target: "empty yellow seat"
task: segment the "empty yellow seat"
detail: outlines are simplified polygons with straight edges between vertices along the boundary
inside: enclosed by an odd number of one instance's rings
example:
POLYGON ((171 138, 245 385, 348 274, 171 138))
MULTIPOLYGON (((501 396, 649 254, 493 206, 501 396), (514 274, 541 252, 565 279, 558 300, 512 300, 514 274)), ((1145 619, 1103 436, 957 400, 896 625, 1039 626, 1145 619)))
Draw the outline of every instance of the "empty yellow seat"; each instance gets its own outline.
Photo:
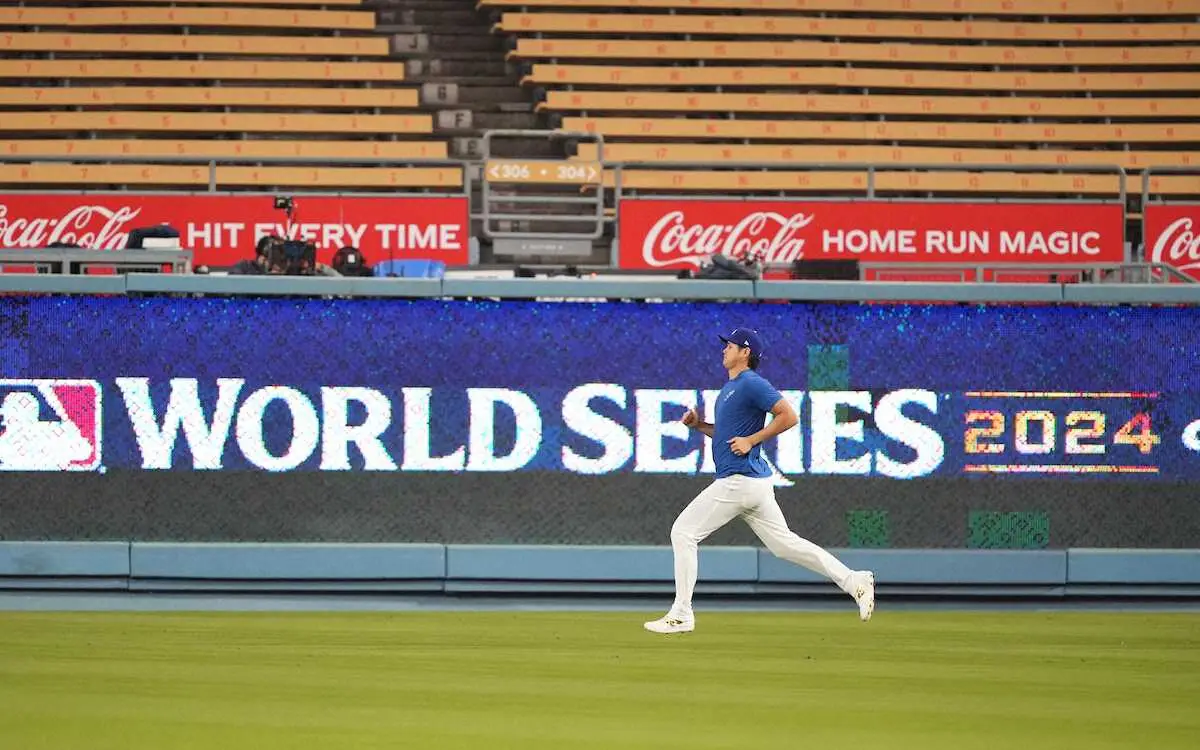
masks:
MULTIPOLYGON (((715 192, 719 193, 782 192, 795 194, 866 193, 868 185, 868 172, 774 171, 656 170, 631 167, 620 171, 622 190, 657 192, 715 192)), ((873 183, 877 195, 931 192, 941 194, 956 193, 972 195, 1003 194, 1046 195, 1079 194, 1100 197, 1119 196, 1120 182, 1118 175, 1082 174, 980 172, 889 171, 885 168, 875 172, 873 183)), ((1200 175, 1176 176, 1152 176, 1150 188, 1157 195, 1200 195, 1200 175)), ((616 187, 617 171, 609 169, 604 172, 604 184, 610 189, 616 187)), ((1133 181, 1126 180, 1126 190, 1134 187, 1133 181)))
POLYGON ((738 35, 796 37, 941 40, 1082 42, 1147 41, 1170 42, 1200 39, 1200 25, 1180 23, 1133 24, 1117 23, 1017 23, 998 21, 959 21, 795 17, 779 16, 593 14, 579 13, 504 13, 496 29, 512 33, 585 33, 635 35, 700 34, 731 36, 738 35))
POLYGON ((74 33, 45 32, 0 33, 0 51, 19 52, 140 53, 206 54, 277 56, 387 56, 388 40, 383 37, 248 36, 74 33))
POLYGON ((539 108, 556 111, 588 110, 605 111, 758 112, 823 113, 990 117, 1013 116, 1044 117, 1170 117, 1189 118, 1200 117, 1200 100, 1192 98, 1156 98, 1148 99, 1114 98, 980 97, 880 95, 869 96, 808 94, 676 93, 658 92, 550 91, 539 108))
POLYGON ((384 115, 358 115, 233 113, 128 112, 6 112, 0 119, 0 132, 83 131, 226 133, 250 132, 265 133, 432 133, 432 117, 426 114, 384 115))
MULTIPOLYGON (((963 164, 997 164, 1061 166, 1094 166, 1111 164, 1135 171, 1151 166, 1200 166, 1200 151, 1121 151, 959 148, 853 145, 747 145, 671 143, 604 144, 604 159, 609 162, 658 162, 693 163, 705 162, 832 163, 913 164, 940 165, 963 164)), ((593 143, 584 143, 579 146, 578 159, 597 161, 599 148, 593 143)))
POLYGON ((1079 73, 947 71, 830 67, 672 67, 588 65, 536 64, 522 82, 544 85, 618 85, 628 88, 643 86, 719 86, 862 87, 874 89, 932 89, 982 91, 1200 91, 1200 72, 1097 72, 1079 73))
POLYGON ((1152 195, 1189 195, 1193 196, 1200 195, 1200 175, 1160 175, 1151 177, 1149 181, 1149 190, 1152 195))
POLYGON ((0 144, 0 153, 12 156, 57 156, 70 155, 99 157, 110 156, 166 157, 179 156, 214 158, 361 158, 365 160, 378 159, 447 159, 447 143, 440 141, 371 141, 233 140, 65 139, 20 139, 8 140, 0 144))
POLYGON ((897 0, 477 0, 478 7, 629 8, 738 10, 827 12, 878 13, 893 15, 963 15, 968 13, 983 16, 1117 16, 1134 13, 1138 16, 1200 15, 1200 0, 1052 0, 897 0))
POLYGON ((793 42, 756 42, 609 40, 581 39, 520 39, 510 57, 528 59, 554 58, 567 59, 595 58, 621 60, 646 59, 679 60, 773 60, 934 64, 991 65, 1010 67, 1045 66, 1069 66, 1110 67, 1159 65, 1195 67, 1200 60, 1200 51, 1184 46, 1090 47, 949 45, 929 44, 793 42))
POLYGON ((111 26, 130 27, 255 27, 275 29, 289 28, 356 30, 371 30, 376 26, 373 12, 339 10, 335 11, 246 8, 136 7, 36 7, 0 7, 0 26, 103 27, 111 26))
MULTIPOLYGON (((271 5, 306 6, 316 5, 325 6, 358 6, 362 5, 362 0, 188 0, 188 4, 198 5, 213 4, 236 6, 241 5, 249 5, 254 6, 271 5)), ((137 6, 143 6, 175 4, 174 0, 119 0, 119 2, 137 6)), ((62 0, 23 0, 26 5, 55 4, 61 4, 62 0)))
POLYGON ((15 87, 0 87, 0 106, 177 106, 330 108, 414 108, 419 106, 419 97, 415 89, 380 88, 372 89, 350 88, 310 88, 216 87, 43 87, 19 86, 15 87))
POLYGON ((562 130, 583 133, 599 133, 607 137, 642 137, 696 139, 796 140, 819 141, 886 141, 1048 143, 1078 143, 1108 144, 1117 143, 1200 142, 1200 123, 1131 123, 1111 124, 923 122, 881 122, 877 121, 749 120, 616 117, 565 117, 562 130))
MULTIPOLYGON (((868 172, 772 171, 722 171, 710 170, 668 171, 630 168, 621 172, 621 184, 625 189, 644 190, 799 192, 804 193, 830 191, 867 191, 868 172)), ((895 172, 878 171, 874 177, 876 193, 939 192, 974 193, 1041 193, 1046 194, 1077 193, 1118 195, 1120 182, 1116 175, 1091 175, 985 172, 933 172, 929 171, 895 172)), ((611 169, 605 172, 605 185, 614 186, 617 177, 611 169)))
MULTIPOLYGON (((219 165, 216 169, 216 186, 234 187, 283 185, 297 187, 363 187, 382 188, 405 187, 431 187, 454 188, 462 185, 462 171, 456 167, 420 167, 398 168, 374 167, 248 167, 219 165)), ((206 186, 210 184, 210 172, 207 166, 185 166, 132 164, 86 165, 43 163, 26 165, 18 164, 0 165, 0 184, 43 185, 111 185, 206 186)))
POLYGON ((63 60, 23 59, 19 60, 0 60, 0 79, 46 79, 173 80, 340 81, 403 81, 405 76, 405 64, 390 62, 344 62, 208 60, 131 60, 109 59, 63 60))

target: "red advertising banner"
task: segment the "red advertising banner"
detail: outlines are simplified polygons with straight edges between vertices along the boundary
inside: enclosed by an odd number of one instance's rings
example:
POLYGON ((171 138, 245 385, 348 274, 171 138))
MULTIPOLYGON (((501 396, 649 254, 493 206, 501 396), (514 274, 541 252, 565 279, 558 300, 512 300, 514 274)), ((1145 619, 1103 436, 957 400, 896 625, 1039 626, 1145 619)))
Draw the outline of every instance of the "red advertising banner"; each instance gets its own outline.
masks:
POLYGON ((798 260, 854 260, 866 263, 935 263, 1034 264, 1124 261, 1123 210, 1119 204, 910 203, 861 201, 762 201, 627 199, 619 207, 620 266, 624 268, 696 269, 708 256, 718 253, 740 258, 751 252, 760 262, 789 263, 798 260))
POLYGON ((311 241, 318 247, 318 261, 329 263, 333 253, 343 246, 357 247, 372 264, 384 259, 424 258, 442 260, 448 265, 465 265, 469 257, 469 207, 467 197, 418 197, 294 196, 295 210, 290 227, 283 211, 274 208, 272 195, 150 195, 125 193, 117 194, 0 194, 0 249, 35 249, 61 241, 99 250, 121 249, 131 229, 168 223, 179 231, 181 245, 194 251, 194 264, 223 268, 253 256, 257 239, 272 234, 311 241))
POLYGON ((1151 204, 1144 207, 1144 236, 1145 258, 1148 262, 1168 264, 1195 278, 1200 279, 1200 204, 1159 205, 1151 204))

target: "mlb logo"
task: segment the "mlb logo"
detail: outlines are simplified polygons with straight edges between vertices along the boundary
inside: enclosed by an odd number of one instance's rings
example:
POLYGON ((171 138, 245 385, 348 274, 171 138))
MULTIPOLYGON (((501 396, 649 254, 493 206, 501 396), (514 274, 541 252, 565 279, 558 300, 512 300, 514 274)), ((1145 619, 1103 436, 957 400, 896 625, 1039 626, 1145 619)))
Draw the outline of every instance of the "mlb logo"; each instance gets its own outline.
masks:
POLYGON ((96 469, 101 463, 101 386, 94 380, 20 379, 0 379, 0 471, 86 471, 96 469))

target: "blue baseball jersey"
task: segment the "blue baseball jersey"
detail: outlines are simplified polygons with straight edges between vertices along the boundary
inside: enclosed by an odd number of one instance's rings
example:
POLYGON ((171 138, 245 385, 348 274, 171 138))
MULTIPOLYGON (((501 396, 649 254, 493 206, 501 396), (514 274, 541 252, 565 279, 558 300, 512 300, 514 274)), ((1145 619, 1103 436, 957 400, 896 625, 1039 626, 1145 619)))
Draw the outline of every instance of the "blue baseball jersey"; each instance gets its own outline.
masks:
POLYGON ((761 444, 754 446, 747 455, 740 456, 733 453, 727 441, 735 437, 747 437, 762 429, 773 406, 781 399, 781 395, 768 381, 752 370, 745 370, 723 386, 716 402, 713 435, 713 456, 717 479, 737 474, 760 478, 771 476, 771 472, 761 453, 761 444))

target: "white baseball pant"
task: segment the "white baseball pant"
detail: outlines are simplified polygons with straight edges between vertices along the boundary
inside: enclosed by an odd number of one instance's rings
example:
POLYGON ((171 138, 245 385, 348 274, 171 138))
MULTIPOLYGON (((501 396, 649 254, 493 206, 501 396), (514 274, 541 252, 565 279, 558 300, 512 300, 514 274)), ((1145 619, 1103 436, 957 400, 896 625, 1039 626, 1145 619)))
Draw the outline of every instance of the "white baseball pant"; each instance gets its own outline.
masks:
POLYGON ((702 492, 680 513, 671 530, 676 590, 676 597, 669 616, 685 619, 692 619, 692 598, 698 574, 698 546, 700 542, 740 515, 771 553, 777 556, 825 576, 847 593, 852 571, 847 566, 821 547, 799 536, 790 530, 775 498, 772 479, 734 475, 716 480, 702 492))

